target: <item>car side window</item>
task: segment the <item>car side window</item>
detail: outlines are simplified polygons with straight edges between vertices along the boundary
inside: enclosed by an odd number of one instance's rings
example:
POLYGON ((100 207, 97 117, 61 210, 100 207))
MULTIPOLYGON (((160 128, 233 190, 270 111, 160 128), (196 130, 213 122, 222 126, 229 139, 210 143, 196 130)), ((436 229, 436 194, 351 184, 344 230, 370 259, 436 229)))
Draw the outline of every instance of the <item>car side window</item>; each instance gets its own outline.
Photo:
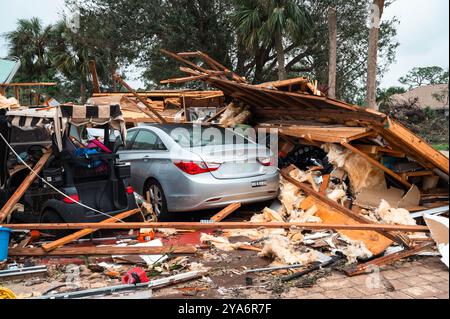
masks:
POLYGON ((158 143, 159 139, 154 133, 144 130, 140 130, 133 144, 132 149, 133 150, 158 150, 158 143))
POLYGON ((127 150, 131 150, 132 148, 132 143, 134 139, 134 138, 138 132, 138 130, 134 130, 136 131, 131 131, 127 132, 126 142, 126 146, 125 149, 127 150))

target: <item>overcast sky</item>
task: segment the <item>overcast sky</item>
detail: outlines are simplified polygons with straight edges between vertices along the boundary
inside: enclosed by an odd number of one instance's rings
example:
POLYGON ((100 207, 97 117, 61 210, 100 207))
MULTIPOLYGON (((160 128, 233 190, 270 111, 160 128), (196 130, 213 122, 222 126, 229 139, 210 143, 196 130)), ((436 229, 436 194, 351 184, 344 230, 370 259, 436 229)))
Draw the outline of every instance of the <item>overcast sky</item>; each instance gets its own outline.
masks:
MULTIPOLYGON (((449 53, 449 0, 398 0, 385 11, 384 19, 395 16, 401 21, 398 30, 398 39, 400 46, 398 50, 396 63, 391 66, 390 70, 385 76, 382 83, 383 87, 399 85, 398 79, 415 66, 428 66, 437 65, 448 69, 449 53)), ((63 10, 64 0, 20 0, 8 1, 2 0, 0 14, 0 34, 14 29, 18 18, 27 18, 35 16, 39 17, 47 24, 55 22, 63 10)), ((0 56, 6 56, 6 43, 0 36, 0 56)), ((135 86, 139 86, 139 81, 133 81, 135 86)))

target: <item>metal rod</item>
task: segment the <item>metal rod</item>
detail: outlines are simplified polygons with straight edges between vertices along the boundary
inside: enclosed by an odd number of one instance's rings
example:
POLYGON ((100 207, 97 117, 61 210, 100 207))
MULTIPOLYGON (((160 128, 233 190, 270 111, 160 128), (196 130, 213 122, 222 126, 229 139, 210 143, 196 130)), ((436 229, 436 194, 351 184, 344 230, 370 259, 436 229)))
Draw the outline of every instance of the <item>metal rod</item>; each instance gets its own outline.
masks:
POLYGON ((296 265, 286 266, 282 266, 265 268, 246 270, 245 272, 246 274, 250 273, 265 272, 270 272, 280 270, 296 269, 301 268, 306 266, 302 264, 297 264, 296 265))
POLYGON ((43 296, 30 299, 72 299, 89 297, 110 294, 132 290, 142 289, 145 288, 150 289, 154 289, 177 283, 186 281, 191 280, 207 274, 203 271, 196 271, 192 272, 181 274, 170 277, 152 281, 148 283, 144 283, 135 285, 123 285, 94 289, 65 293, 43 296))

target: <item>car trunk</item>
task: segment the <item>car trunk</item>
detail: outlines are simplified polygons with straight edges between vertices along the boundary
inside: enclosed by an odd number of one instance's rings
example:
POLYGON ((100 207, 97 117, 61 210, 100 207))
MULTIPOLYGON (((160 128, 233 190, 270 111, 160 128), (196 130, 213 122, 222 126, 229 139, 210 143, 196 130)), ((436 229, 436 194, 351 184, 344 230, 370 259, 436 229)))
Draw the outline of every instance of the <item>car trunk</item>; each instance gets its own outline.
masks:
POLYGON ((271 167, 263 166, 258 160, 258 158, 266 158, 270 156, 270 151, 264 147, 253 144, 239 144, 235 145, 231 144, 230 145, 210 146, 198 147, 192 149, 193 153, 199 155, 205 163, 220 163, 221 165, 218 170, 210 172, 216 179, 227 179, 246 178, 262 176, 271 171, 271 167))

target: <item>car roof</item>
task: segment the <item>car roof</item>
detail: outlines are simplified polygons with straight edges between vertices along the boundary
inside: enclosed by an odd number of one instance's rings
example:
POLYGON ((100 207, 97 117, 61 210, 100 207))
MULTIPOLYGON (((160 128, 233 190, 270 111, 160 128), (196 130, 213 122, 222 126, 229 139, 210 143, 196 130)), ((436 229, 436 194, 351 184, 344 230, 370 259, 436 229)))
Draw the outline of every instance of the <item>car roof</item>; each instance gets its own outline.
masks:
POLYGON ((146 123, 139 127, 153 127, 158 128, 163 130, 168 129, 185 128, 189 128, 195 126, 209 127, 213 127, 222 128, 219 126, 214 124, 194 123, 169 123, 165 124, 153 123, 146 123))

